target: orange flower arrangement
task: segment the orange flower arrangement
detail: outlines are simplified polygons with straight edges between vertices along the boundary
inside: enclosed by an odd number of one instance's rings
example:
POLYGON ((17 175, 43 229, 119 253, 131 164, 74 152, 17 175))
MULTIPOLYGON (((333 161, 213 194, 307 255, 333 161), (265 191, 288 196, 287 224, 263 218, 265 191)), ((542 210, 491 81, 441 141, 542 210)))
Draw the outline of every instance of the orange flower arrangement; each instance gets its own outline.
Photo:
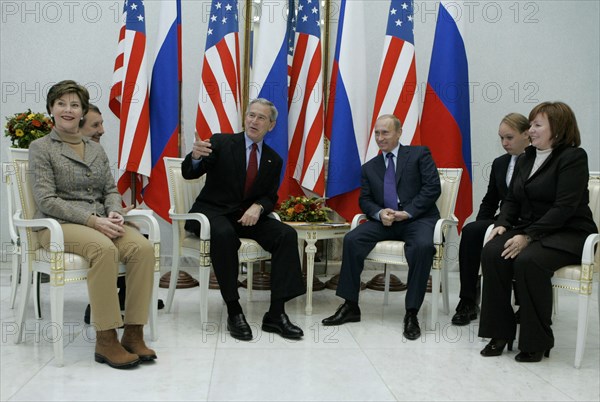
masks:
POLYGON ((13 114, 15 115, 6 118, 7 122, 5 126, 5 136, 11 138, 12 146, 16 148, 28 148, 30 143, 34 140, 42 137, 48 134, 51 130, 53 126, 51 119, 42 113, 33 113, 29 108, 26 112, 13 114))
POLYGON ((332 210, 324 205, 324 199, 315 197, 308 198, 304 196, 298 197, 291 196, 290 198, 281 203, 279 208, 277 211, 283 221, 302 222, 329 222, 328 213, 332 211, 332 210))

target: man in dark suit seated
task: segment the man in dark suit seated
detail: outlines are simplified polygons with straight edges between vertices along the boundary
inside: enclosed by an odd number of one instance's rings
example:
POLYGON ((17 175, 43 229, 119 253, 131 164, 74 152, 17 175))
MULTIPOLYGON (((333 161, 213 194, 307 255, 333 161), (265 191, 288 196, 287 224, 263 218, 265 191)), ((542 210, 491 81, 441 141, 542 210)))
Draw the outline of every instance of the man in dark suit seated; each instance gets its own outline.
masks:
MULTIPOLYGON (((239 302, 238 285, 238 250, 241 244, 240 237, 253 239, 272 255, 271 276, 271 302, 269 311, 263 316, 262 331, 278 333, 285 338, 297 339, 303 337, 303 331, 289 320, 284 308, 285 302, 305 293, 298 250, 297 232, 290 226, 267 216, 275 207, 283 162, 281 157, 262 140, 266 134, 275 127, 278 112, 273 103, 265 99, 256 99, 250 102, 245 117, 245 132, 233 134, 213 134, 209 141, 200 139, 194 142, 192 152, 187 155, 182 163, 182 176, 187 179, 194 179, 206 174, 206 182, 190 211, 204 213, 209 220, 211 227, 210 255, 219 286, 228 311, 227 328, 233 338, 248 341, 252 339, 252 331, 246 320, 239 302)), ((198 235, 200 228, 198 221, 188 220, 185 229, 198 235)))
POLYGON ((418 312, 423 302, 435 250, 433 244, 433 233, 436 222, 440 217, 436 202, 441 192, 438 171, 428 148, 423 146, 403 146, 399 142, 402 131, 400 119, 392 115, 383 115, 377 119, 374 130, 376 142, 382 153, 363 165, 359 203, 362 210, 370 219, 347 234, 344 239, 341 272, 336 294, 346 300, 333 315, 323 320, 323 325, 335 325, 360 321, 361 315, 358 303, 360 287, 360 277, 366 257, 379 241, 390 240, 400 240, 405 242, 404 250, 409 267, 407 283, 408 287, 405 300, 404 335, 407 339, 414 340, 420 337, 421 333, 417 317, 418 312))

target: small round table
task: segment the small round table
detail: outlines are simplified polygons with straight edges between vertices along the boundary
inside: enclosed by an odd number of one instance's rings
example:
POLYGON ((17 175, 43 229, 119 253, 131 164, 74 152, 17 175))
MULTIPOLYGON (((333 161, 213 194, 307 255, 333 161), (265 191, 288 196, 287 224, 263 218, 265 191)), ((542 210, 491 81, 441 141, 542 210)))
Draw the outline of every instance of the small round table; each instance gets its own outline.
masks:
POLYGON ((350 229, 350 223, 322 223, 300 222, 284 222, 294 228, 297 232, 299 243, 299 250, 302 256, 302 251, 306 253, 307 260, 306 269, 307 285, 306 302, 305 315, 312 315, 312 302, 313 282, 311 279, 314 275, 314 259, 317 251, 316 242, 319 240, 343 238, 350 229), (301 242, 305 242, 306 246, 303 251, 301 242))

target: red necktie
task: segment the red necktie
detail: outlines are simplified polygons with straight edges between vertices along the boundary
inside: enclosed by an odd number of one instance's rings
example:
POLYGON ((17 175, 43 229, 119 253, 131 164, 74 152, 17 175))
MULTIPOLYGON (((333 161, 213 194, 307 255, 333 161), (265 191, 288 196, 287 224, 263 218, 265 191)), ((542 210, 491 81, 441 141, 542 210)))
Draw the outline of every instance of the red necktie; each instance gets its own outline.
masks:
POLYGON ((256 177, 258 169, 257 156, 257 144, 253 142, 248 163, 247 170, 244 193, 247 195, 249 192, 256 177))

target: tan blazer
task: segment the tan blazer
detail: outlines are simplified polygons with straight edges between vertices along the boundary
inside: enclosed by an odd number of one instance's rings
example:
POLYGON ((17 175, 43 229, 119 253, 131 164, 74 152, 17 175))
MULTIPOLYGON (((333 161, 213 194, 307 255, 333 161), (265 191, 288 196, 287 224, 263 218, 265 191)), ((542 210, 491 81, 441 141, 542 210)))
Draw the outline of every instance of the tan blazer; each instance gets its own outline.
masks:
POLYGON ((63 223, 67 222, 86 225, 91 215, 106 217, 111 211, 122 212, 121 196, 116 187, 108 158, 102 146, 84 137, 84 161, 66 142, 65 144, 53 129, 49 135, 31 142, 29 150, 29 169, 35 178, 33 191, 38 210, 36 211, 35 218, 52 217, 63 223))

